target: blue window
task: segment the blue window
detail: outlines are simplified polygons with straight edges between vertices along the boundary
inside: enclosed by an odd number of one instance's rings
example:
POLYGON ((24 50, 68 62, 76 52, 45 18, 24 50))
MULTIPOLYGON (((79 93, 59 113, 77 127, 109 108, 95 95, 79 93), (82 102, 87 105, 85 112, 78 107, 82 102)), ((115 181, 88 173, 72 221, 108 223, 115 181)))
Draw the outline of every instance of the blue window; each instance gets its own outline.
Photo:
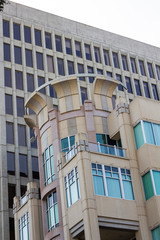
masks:
POLYGON ((75 136, 68 136, 68 137, 61 139, 61 146, 62 152, 69 152, 67 151, 71 150, 72 147, 75 143, 75 136))
POLYGON ((76 166, 71 172, 66 175, 64 179, 65 185, 65 190, 67 202, 67 207, 69 207, 75 203, 79 198, 80 200, 80 191, 79 182, 78 169, 76 166))
POLYGON ((21 40, 20 27, 20 25, 15 23, 13 23, 13 29, 14 39, 17 40, 21 40))
POLYGON ((36 52, 36 57, 37 65, 37 69, 44 70, 43 59, 43 54, 39 52, 36 52))
POLYGON ((114 66, 115 68, 119 68, 118 54, 116 52, 112 52, 113 60, 114 66))
POLYGON ((153 94, 155 100, 159 100, 159 98, 156 85, 154 84, 152 84, 152 88, 153 94))
POLYGON ((107 50, 103 50, 104 55, 105 65, 110 65, 109 51, 107 50))
POLYGON ((72 48, 71 43, 71 39, 69 39, 65 38, 66 52, 68 54, 72 55, 72 48))
POLYGON ((102 75, 103 75, 103 70, 101 69, 97 69, 97 74, 102 75))
POLYGON ((158 80, 160 80, 160 66, 156 65, 156 71, 158 80))
POLYGON ((150 98, 150 95, 148 86, 148 82, 143 82, 144 91, 145 93, 145 97, 150 98))
POLYGON ((88 99, 87 92, 87 88, 81 87, 80 86, 81 96, 81 101, 83 106, 84 102, 84 101, 88 99))
MULTIPOLYGON (((40 76, 38 76, 38 87, 42 86, 45 82, 45 78, 40 76)), ((38 91, 44 94, 46 93, 45 88, 45 87, 41 89, 38 91)))
POLYGON ((10 32, 9 25, 9 21, 3 20, 3 36, 6 37, 10 37, 10 32))
MULTIPOLYGON (((122 83, 122 79, 121 75, 117 74, 116 75, 116 79, 122 83)), ((118 90, 123 91, 123 87, 120 83, 118 86, 118 90)))
POLYGON ((35 34, 35 45, 40 46, 42 46, 41 31, 37 29, 36 29, 34 30, 35 34))
POLYGON ((22 58, 21 51, 21 47, 14 46, 14 55, 15 63, 18 64, 22 64, 22 58))
POLYGON ((140 80, 134 79, 136 92, 137 95, 140 96, 142 95, 141 92, 139 81, 140 80))
POLYGON ((64 70, 64 64, 63 59, 59 58, 57 58, 58 70, 58 74, 64 76, 65 75, 64 70))
POLYGON ((131 65, 132 71, 133 73, 137 73, 137 70, 135 58, 130 58, 131 65))
POLYGON ((5 86, 10 87, 12 87, 12 80, 11 73, 11 69, 7 68, 4 68, 4 76, 5 86))
POLYGON ((129 77, 125 77, 127 89, 128 91, 128 93, 133 93, 131 83, 131 81, 129 77))
POLYGON ((74 70, 74 63, 71 61, 67 61, 68 67, 68 74, 71 75, 75 73, 74 70))
POLYGON ((61 52, 62 52, 62 47, 61 36, 55 35, 56 51, 61 52))
POLYGON ((107 76, 112 77, 112 72, 107 71, 107 73, 106 71, 107 76))
POLYGON ((85 45, 85 51, 86 59, 88 60, 92 60, 90 48, 90 45, 86 44, 85 45))
POLYGON ((76 56, 78 57, 82 57, 81 47, 81 43, 77 41, 75 41, 75 46, 76 56))
POLYGON ((4 44, 4 60, 6 61, 10 61, 11 60, 10 49, 10 45, 5 43, 4 44))
POLYGON ((55 179, 55 173, 54 160, 53 149, 53 145, 51 145, 44 151, 43 156, 43 166, 44 180, 44 184, 45 186, 54 181, 55 179))
POLYGON ((48 231, 50 231, 56 227, 60 226, 59 225, 59 220, 58 207, 57 198, 57 194, 58 193, 54 192, 52 193, 47 197, 46 202, 46 213, 47 217, 48 231))
POLYGON ((144 62, 141 60, 139 60, 139 64, 141 75, 146 76, 144 65, 144 62))
POLYGON ((32 50, 26 49, 25 50, 25 56, 26 62, 26 66, 31 67, 33 67, 32 52, 32 50))
POLYGON ((159 226, 155 228, 151 231, 152 236, 152 240, 159 240, 160 238, 160 226, 159 226))
POLYGON ((31 43, 31 28, 27 26, 24 26, 24 39, 26 43, 31 43))
POLYGON ((147 63, 148 67, 149 76, 150 78, 154 78, 154 75, 152 65, 151 63, 147 63))
POLYGON ((16 70, 15 72, 15 76, 16 88, 17 89, 23 90, 23 73, 21 72, 16 70))
MULTIPOLYGON (((84 73, 84 65, 79 63, 77 64, 78 68, 78 73, 80 74, 84 73)), ((79 79, 83 81, 85 81, 85 77, 80 77, 79 79)))
POLYGON ((99 48, 98 47, 94 47, 95 59, 95 60, 97 63, 101 63, 100 52, 99 48))
POLYGON ((130 200, 134 200, 134 195, 133 191, 131 175, 130 171, 131 170, 114 167, 98 164, 92 163, 92 172, 93 178, 94 190, 96 195, 106 196, 110 197, 119 198, 130 200))
MULTIPOLYGON (((88 73, 94 74, 92 73, 94 73, 93 68, 94 67, 88 66, 87 65, 88 73)), ((94 77, 89 77, 89 82, 92 83, 93 83, 94 79, 94 77)))
POLYGON ((52 49, 52 44, 51 33, 45 32, 45 40, 46 48, 51 49, 52 49))
POLYGON ((127 57, 125 55, 121 55, 122 62, 123 70, 128 71, 127 57))

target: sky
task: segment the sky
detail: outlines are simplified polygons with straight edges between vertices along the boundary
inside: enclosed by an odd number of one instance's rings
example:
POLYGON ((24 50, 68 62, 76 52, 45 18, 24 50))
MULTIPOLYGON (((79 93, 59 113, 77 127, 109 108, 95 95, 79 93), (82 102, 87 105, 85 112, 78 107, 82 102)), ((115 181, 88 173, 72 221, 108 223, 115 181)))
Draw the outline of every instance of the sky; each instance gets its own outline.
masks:
POLYGON ((79 22, 99 28, 124 36, 143 42, 159 47, 160 47, 160 0, 108 0, 48 0, 12 0, 12 1, 54 14, 63 17, 79 22))

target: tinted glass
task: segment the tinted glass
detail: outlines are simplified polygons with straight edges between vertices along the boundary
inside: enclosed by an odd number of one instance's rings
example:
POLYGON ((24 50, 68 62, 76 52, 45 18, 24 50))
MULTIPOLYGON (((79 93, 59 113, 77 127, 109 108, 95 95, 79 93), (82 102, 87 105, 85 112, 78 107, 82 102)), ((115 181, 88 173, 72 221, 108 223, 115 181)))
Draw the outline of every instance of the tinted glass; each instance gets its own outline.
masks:
POLYGON ((90 45, 86 44, 85 45, 85 49, 86 59, 88 60, 92 60, 91 56, 90 45))
POLYGON ((15 239, 15 231, 14 222, 14 218, 9 218, 9 228, 10 236, 10 240, 16 240, 15 239), (13 239, 11 239, 11 238, 12 238, 13 239))
POLYGON ((51 49, 52 49, 52 47, 51 34, 46 32, 45 33, 45 38, 46 48, 51 49))
POLYGON ((53 56, 51 56, 47 55, 47 60, 48 72, 49 72, 53 73, 54 71, 53 58, 53 56))
POLYGON ((76 41, 75 40, 75 44, 76 56, 78 57, 82 57, 81 48, 81 43, 76 41))
POLYGON ((13 199, 16 195, 16 190, 15 185, 11 184, 8 184, 8 204, 9 208, 13 208, 13 199))
POLYGON ((21 52, 21 48, 16 46, 14 46, 14 53, 15 63, 18 64, 22 64, 22 59, 21 52))
POLYGON ((14 136, 13 123, 9 122, 6 122, 6 140, 8 144, 14 144, 14 136))
POLYGON ((26 127, 23 125, 18 124, 18 142, 19 146, 26 146, 26 127))
POLYGON ((11 74, 11 70, 12 69, 4 68, 4 76, 5 86, 10 87, 12 87, 12 83, 11 74))
POLYGON ((81 99, 83 105, 84 103, 84 101, 88 99, 87 94, 87 89, 83 87, 80 88, 81 92, 81 99))
POLYGON ((23 117, 24 115, 24 98, 18 97, 16 97, 17 109, 17 116, 23 117))
POLYGON ((68 67, 68 73, 69 75, 74 74, 74 63, 71 61, 67 61, 68 67))
POLYGON ((4 60, 6 61, 10 61, 11 60, 10 51, 10 45, 5 43, 4 44, 4 60))
POLYGON ((32 55, 32 51, 33 50, 25 49, 25 54, 26 66, 33 67, 32 55))
POLYGON ((63 59, 57 58, 58 67, 58 71, 59 75, 65 75, 64 72, 64 66, 63 59))
POLYGON ((34 76, 32 74, 28 74, 27 72, 27 89, 29 92, 33 92, 34 90, 34 76))
MULTIPOLYGON (((27 155, 19 154, 19 158, 20 172, 20 176, 27 177, 28 175, 27 159, 27 155)), ((24 193, 22 193, 24 196, 25 191, 24 193)))
MULTIPOLYGON (((45 83, 45 81, 44 77, 38 76, 38 87, 39 87, 45 83)), ((45 94, 45 88, 41 88, 43 89, 40 90, 38 91, 44 94, 45 94)))
POLYGON ((24 26, 24 38, 25 42, 30 43, 31 43, 31 28, 26 26, 24 26))
POLYGON ((14 39, 19 40, 21 40, 20 29, 20 25, 15 23, 13 23, 13 27, 14 39))
POLYGON ((128 93, 133 93, 131 83, 131 81, 129 77, 125 77, 127 89, 128 91, 128 93))
POLYGON ((104 50, 104 57, 105 63, 106 65, 110 65, 109 52, 108 50, 104 50))
POLYGON ((62 45, 61 40, 61 36, 57 36, 56 34, 55 39, 56 47, 56 51, 61 52, 62 52, 62 45))
POLYGON ((5 110, 6 114, 11 114, 12 116, 13 112, 13 108, 12 99, 12 95, 5 94, 5 110))
POLYGON ((134 79, 136 80, 134 80, 135 84, 136 94, 139 96, 141 96, 141 91, 140 87, 139 80, 134 79))
POLYGON ((10 21, 7 21, 3 20, 3 36, 8 37, 10 37, 9 22, 10 21))
POLYGON ((95 57, 95 61, 99 63, 101 62, 100 55, 100 51, 98 47, 94 47, 95 57))
POLYGON ((36 29, 35 30, 35 45, 40 46, 42 46, 41 33, 41 31, 36 29))
POLYGON ((71 40, 69 39, 65 39, 66 51, 66 53, 71 55, 72 53, 71 40))
POLYGON ((147 82, 143 82, 144 89, 145 95, 145 97, 150 98, 149 88, 148 87, 148 83, 147 82))
POLYGON ((15 153, 11 152, 7 152, 7 168, 8 174, 13 175, 15 175, 15 153))
POLYGON ((35 179, 39 179, 39 170, 38 161, 38 157, 32 156, 32 177, 35 179))
POLYGON ((37 69, 44 70, 43 61, 43 54, 38 52, 36 52, 37 68, 37 69))
POLYGON ((23 89, 23 76, 22 72, 18 71, 15 71, 15 77, 16 85, 16 89, 24 90, 23 89))

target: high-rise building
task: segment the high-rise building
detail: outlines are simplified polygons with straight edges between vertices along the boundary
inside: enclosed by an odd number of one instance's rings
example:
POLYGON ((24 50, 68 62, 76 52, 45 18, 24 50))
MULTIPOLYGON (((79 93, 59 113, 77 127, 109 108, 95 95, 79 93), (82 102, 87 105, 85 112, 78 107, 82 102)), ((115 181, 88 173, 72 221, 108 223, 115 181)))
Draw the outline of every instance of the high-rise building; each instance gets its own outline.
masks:
MULTIPOLYGON (((30 196, 37 199, 37 195, 29 193, 35 188, 33 183, 27 187, 28 182, 39 182, 38 154, 39 158, 43 229, 44 239, 107 239, 112 240, 119 239, 156 240, 160 238, 159 189, 159 174, 160 168, 158 159, 159 147, 159 139, 158 135, 160 120, 158 112, 160 92, 159 86, 160 76, 160 49, 156 47, 47 13, 11 2, 4 10, 0 17, 0 66, 1 78, 0 83, 1 103, 0 114, 1 130, 0 149, 0 239, 5 240, 14 239, 14 222, 12 208, 14 196, 22 197, 17 209, 15 200, 14 211, 15 215, 22 207, 31 205, 30 196), (37 149, 36 136, 38 140, 39 151, 37 155, 37 149), (73 74, 77 76, 68 77, 73 74)), ((29 225, 31 217, 28 210, 19 220, 19 229, 23 232, 23 221, 29 225)), ((40 201, 35 200, 37 209, 40 201)))

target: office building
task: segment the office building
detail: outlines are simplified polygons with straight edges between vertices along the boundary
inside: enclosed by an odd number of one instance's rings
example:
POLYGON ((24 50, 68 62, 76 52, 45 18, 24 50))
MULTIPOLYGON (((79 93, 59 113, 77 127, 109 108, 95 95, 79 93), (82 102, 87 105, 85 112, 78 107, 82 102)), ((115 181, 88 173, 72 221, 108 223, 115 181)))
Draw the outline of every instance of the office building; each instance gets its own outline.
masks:
MULTIPOLYGON (((0 116, 1 126, 0 179, 0 229, 1 239, 13 239, 14 220, 12 210, 13 196, 22 196, 26 191, 28 182, 35 182, 39 184, 38 159, 39 154, 40 181, 42 209, 43 233, 45 239, 98 239, 120 239, 158 239, 160 221, 158 203, 159 199, 157 186, 159 177, 158 148, 158 140, 156 134, 159 128, 158 109, 159 104, 160 52, 159 48, 92 27, 11 2, 0 16, 1 20, 0 37, 1 44, 0 65, 1 77, 0 86, 2 103, 0 116), (39 151, 37 156, 35 136, 38 140, 39 151), (87 75, 92 73, 98 76, 95 81, 95 76, 87 75), (65 157, 61 152, 69 152, 65 157), (151 132, 144 132, 147 127, 151 132), (135 131, 136 143, 132 129, 135 131), (32 113, 36 113, 34 117, 30 117, 32 113), (49 216, 54 213, 54 219, 49 216), (145 186, 143 191, 142 180, 145 186), (26 101, 26 109, 23 108, 26 101), (152 161, 153 155, 156 160, 152 161), (149 190, 145 189, 148 184, 149 190), (111 185, 117 192, 113 191, 111 185), (24 112, 26 116, 24 121, 24 112)), ((30 201, 28 197, 24 206, 30 201)), ((25 215, 26 219, 30 218, 29 214, 25 215)))

